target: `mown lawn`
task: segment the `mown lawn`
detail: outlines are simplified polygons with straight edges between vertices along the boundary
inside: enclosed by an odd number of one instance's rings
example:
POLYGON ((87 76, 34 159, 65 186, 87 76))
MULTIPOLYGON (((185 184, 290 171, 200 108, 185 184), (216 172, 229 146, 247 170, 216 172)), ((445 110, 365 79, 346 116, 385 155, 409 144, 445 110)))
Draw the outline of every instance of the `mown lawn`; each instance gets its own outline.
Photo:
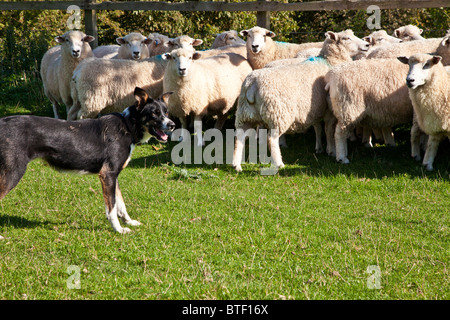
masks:
MULTIPOLYGON (((173 165, 170 159, 175 142, 165 145, 153 142, 135 149, 132 160, 119 179, 130 216, 144 224, 126 235, 115 234, 106 219, 100 183, 97 177, 57 173, 40 160, 33 161, 21 182, 0 204, 0 233, 5 239, 0 242, 0 299, 449 299, 449 278, 450 142, 442 142, 432 174, 427 172, 409 156, 409 131, 400 128, 395 132, 399 145, 396 149, 383 146, 367 149, 356 142, 350 144, 349 165, 342 165, 326 155, 314 155, 314 132, 288 136, 289 149, 281 150, 286 167, 273 176, 261 176, 259 164, 244 164, 242 173, 238 174, 228 165, 173 165), (375 277, 379 280, 379 288, 369 281, 375 277)), ((30 112, 31 106, 19 99, 9 102, 3 93, 0 108, 3 114, 30 112)), ((36 104, 32 109, 49 113, 48 100, 44 108, 36 104)))

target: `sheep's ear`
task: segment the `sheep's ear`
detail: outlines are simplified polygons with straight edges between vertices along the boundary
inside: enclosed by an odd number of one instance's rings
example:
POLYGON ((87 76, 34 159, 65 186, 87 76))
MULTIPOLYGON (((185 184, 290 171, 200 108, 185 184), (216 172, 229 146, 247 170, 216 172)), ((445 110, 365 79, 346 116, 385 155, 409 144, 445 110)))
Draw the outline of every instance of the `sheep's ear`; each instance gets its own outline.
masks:
POLYGON ((248 36, 248 32, 249 34, 248 30, 241 30, 239 34, 244 37, 248 36))
POLYGON ((171 54, 169 53, 165 53, 161 55, 162 59, 165 60, 171 60, 172 58, 171 54))
POLYGON ((88 35, 86 35, 83 39, 83 41, 89 43, 95 40, 95 37, 88 35))
POLYGON ((362 39, 372 45, 376 44, 375 43, 375 39, 371 36, 367 36, 362 39))
POLYGON ((127 42, 122 38, 124 37, 120 37, 116 39, 116 42, 120 45, 124 44, 127 42))
POLYGON ((60 36, 56 36, 58 37, 55 37, 55 41, 59 43, 63 43, 65 41, 64 37, 60 36))
POLYGON ((148 45, 152 42, 152 39, 147 38, 141 42, 145 44, 148 45))
POLYGON ((275 37, 277 35, 275 33, 271 31, 267 31, 266 33, 266 37, 267 36, 271 38, 275 37))
POLYGON ((201 53, 197 52, 196 51, 193 55, 193 60, 197 60, 201 58, 201 53))
POLYGON ((167 92, 163 94, 162 94, 160 98, 161 99, 162 99, 165 104, 168 105, 168 101, 170 96, 171 95, 175 92, 167 92))
POLYGON ((337 41, 338 40, 338 36, 337 33, 335 33, 331 31, 327 31, 325 34, 326 38, 330 39, 334 41, 337 41))
POLYGON ((192 44, 192 46, 198 46, 202 44, 203 42, 203 40, 199 39, 195 39, 192 44))
POLYGON ((409 62, 409 58, 405 56, 400 56, 396 58, 401 62, 405 64, 408 64, 409 62))
POLYGON ((401 35, 399 30, 397 28, 394 32, 394 36, 398 38, 400 38, 400 34, 401 35))
POLYGON ((134 91, 134 95, 137 102, 137 108, 138 110, 143 108, 147 102, 147 101, 149 97, 146 91, 139 87, 136 87, 134 91))
POLYGON ((419 29, 419 34, 422 34, 423 33, 423 29, 419 29))
POLYGON ((440 56, 433 56, 433 58, 431 60, 433 65, 435 65, 439 63, 442 59, 442 57, 440 56))
POLYGON ((450 46, 450 36, 448 36, 444 38, 441 43, 442 46, 450 46))

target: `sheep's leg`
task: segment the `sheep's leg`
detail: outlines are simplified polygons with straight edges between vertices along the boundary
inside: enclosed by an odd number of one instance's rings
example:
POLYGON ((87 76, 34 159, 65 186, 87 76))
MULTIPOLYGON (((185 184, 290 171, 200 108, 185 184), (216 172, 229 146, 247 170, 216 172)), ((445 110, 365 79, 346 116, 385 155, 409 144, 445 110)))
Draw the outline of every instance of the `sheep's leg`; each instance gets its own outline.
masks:
POLYGON ((219 115, 218 118, 215 123, 215 127, 214 128, 219 130, 223 130, 222 129, 227 119, 227 115, 225 114, 223 115, 219 115))
POLYGON ((423 161, 423 165, 426 166, 426 170, 431 171, 433 170, 433 164, 435 157, 437 153, 440 142, 444 139, 445 135, 429 135, 426 152, 425 153, 423 161))
POLYGON ((189 139, 188 134, 189 134, 187 128, 187 121, 186 116, 182 117, 178 117, 180 121, 181 125, 182 130, 183 128, 182 134, 179 139, 179 142, 184 141, 182 140, 187 141, 189 139))
POLYGON ((59 112, 60 104, 59 106, 58 102, 54 101, 52 103, 53 113, 54 111, 54 116, 56 119, 60 119, 60 115, 59 112))
MULTIPOLYGON (((323 152, 322 137, 322 128, 321 123, 318 123, 313 126, 315 131, 316 139, 315 152, 317 153, 321 153, 323 152)), ((284 136, 283 134, 282 136, 284 136)))
POLYGON ((268 138, 269 145, 271 153, 272 160, 272 164, 278 168, 283 168, 284 166, 283 162, 282 161, 281 152, 279 144, 279 139, 280 135, 278 129, 271 129, 268 138))
POLYGON ((237 172, 241 172, 242 170, 241 165, 246 136, 246 131, 252 127, 249 123, 244 123, 242 127, 243 128, 237 128, 236 133, 235 147, 234 149, 232 166, 234 167, 237 172))
POLYGON ((202 137, 203 132, 202 131, 202 116, 198 115, 196 115, 194 119, 194 132, 197 136, 197 146, 199 146, 200 147, 205 145, 205 142, 203 138, 202 137))
POLYGON ((69 110, 67 114, 67 120, 72 121, 77 120, 77 115, 81 108, 79 104, 74 104, 69 110))
POLYGON ((363 145, 368 148, 372 148, 373 147, 372 140, 372 128, 365 126, 363 126, 363 130, 362 141, 363 145))
POLYGON ((288 148, 287 141, 286 143, 286 138, 285 134, 284 134, 280 136, 279 141, 279 146, 283 148, 288 148))
POLYGON ((411 147, 411 155, 416 161, 420 161, 421 159, 420 146, 420 141, 421 131, 416 121, 413 121, 413 125, 412 126, 410 135, 411 147))
POLYGON ((349 133, 348 127, 344 128, 339 124, 338 124, 336 128, 335 134, 336 154, 336 160, 345 164, 346 164, 350 163, 347 157, 347 145, 348 131, 349 133))
POLYGON ((389 127, 383 127, 381 130, 383 135, 384 141, 386 145, 394 147, 396 146, 394 135, 391 128, 389 127))
POLYGON ((329 156, 333 156, 333 158, 336 154, 335 137, 335 131, 337 120, 333 113, 331 111, 327 111, 324 118, 325 128, 326 138, 327 144, 326 151, 329 156))

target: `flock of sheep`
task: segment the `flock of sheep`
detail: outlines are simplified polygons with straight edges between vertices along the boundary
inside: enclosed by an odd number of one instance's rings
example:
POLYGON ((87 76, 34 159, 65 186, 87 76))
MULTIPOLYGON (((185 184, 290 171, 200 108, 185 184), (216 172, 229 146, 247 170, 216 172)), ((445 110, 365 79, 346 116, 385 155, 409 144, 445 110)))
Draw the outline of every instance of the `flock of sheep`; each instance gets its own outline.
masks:
POLYGON ((324 41, 298 44, 273 41, 275 34, 267 29, 256 27, 239 32, 246 42, 233 30, 218 35, 211 49, 200 51, 194 49, 203 42, 185 35, 173 39, 160 34, 151 34, 147 37, 137 32, 116 39, 119 45, 101 46, 92 51, 89 44, 94 38, 79 31, 70 31, 54 39, 60 44, 48 50, 41 61, 41 74, 45 93, 52 103, 55 117, 59 117, 60 107, 63 103, 67 109, 68 120, 91 118, 110 112, 121 112, 134 102, 133 92, 136 86, 144 88, 154 99, 164 92, 172 91, 168 104, 169 115, 179 119, 183 128, 188 129, 187 116, 193 117, 196 132, 201 129, 201 119, 207 115, 217 116, 215 128, 221 129, 230 110, 236 103, 235 124, 237 131, 233 162, 235 169, 240 172, 245 140, 250 128, 265 128, 269 130, 268 139, 273 165, 283 167, 280 145, 286 147, 284 135, 296 132, 304 132, 312 126, 316 134, 316 152, 323 152, 322 135, 326 135, 326 152, 342 163, 347 163, 347 139, 355 137, 355 133, 361 133, 363 143, 372 147, 372 135, 382 138, 387 145, 396 145, 391 127, 411 123, 411 154, 417 160, 421 160, 421 140, 428 139, 423 162, 427 170, 433 170, 433 162, 440 142, 446 137, 450 137, 450 65, 450 41, 450 31, 441 38, 424 39, 419 28, 409 25, 395 30, 392 37, 381 29, 360 40, 350 29, 340 32, 326 32, 324 41))

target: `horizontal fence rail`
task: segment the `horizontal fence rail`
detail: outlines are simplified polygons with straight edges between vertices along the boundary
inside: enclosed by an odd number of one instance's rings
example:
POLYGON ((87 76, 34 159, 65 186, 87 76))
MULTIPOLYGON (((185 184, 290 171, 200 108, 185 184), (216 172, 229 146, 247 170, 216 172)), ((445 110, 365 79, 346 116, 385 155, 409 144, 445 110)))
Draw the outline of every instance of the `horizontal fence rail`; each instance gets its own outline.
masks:
POLYGON ((150 1, 108 1, 96 3, 94 0, 86 1, 30 1, 10 2, 0 1, 0 10, 66 10, 68 6, 75 5, 79 7, 83 10, 141 10, 164 11, 263 11, 311 11, 334 10, 364 10, 371 5, 375 5, 382 9, 401 9, 450 7, 450 0, 337 0, 285 3, 274 1, 231 2, 190 1, 173 3, 150 1))

